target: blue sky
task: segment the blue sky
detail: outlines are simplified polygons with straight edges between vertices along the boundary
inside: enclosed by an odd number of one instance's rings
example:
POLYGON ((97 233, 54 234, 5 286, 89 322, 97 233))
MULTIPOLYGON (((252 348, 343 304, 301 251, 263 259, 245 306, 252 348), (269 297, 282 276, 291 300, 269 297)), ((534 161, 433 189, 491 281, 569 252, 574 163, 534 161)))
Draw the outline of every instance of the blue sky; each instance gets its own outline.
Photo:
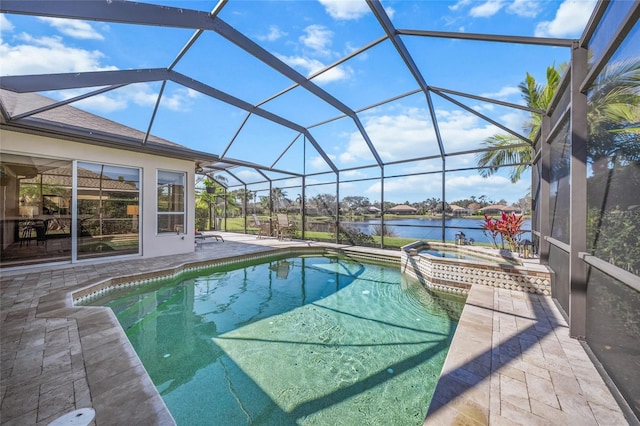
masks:
MULTIPOLYGON (((12 75, 168 67, 194 31, 11 15, 1 15, 0 75, 12 75)), ((306 77, 385 35, 365 1, 303 0, 287 1, 228 1, 218 17, 306 77)), ((313 79, 316 84, 355 112, 385 163, 439 153, 425 96, 419 93, 368 109, 360 110, 419 88, 388 39, 313 79)), ((276 167, 283 170, 311 173, 330 170, 324 162, 297 133, 252 115, 233 140, 247 113, 171 82, 165 89, 151 133, 191 148, 276 167), (301 160, 305 148, 307 152, 306 164, 301 160)), ((528 71, 542 83, 546 66, 568 61, 570 53, 567 48, 545 47, 410 36, 401 37, 428 85, 514 103, 523 103, 517 87, 528 71)), ((404 29, 579 39, 595 5, 595 0, 565 0, 411 1, 385 1, 381 2, 396 29, 404 29)), ((176 66, 174 70, 255 105, 291 86, 292 82, 214 32, 205 32, 176 66)), ((342 118, 314 127, 343 114, 299 87, 260 107, 310 129, 312 135, 340 170, 374 164, 373 157, 352 119, 342 118)), ((146 132, 161 83, 130 85, 73 105, 146 132)), ((432 99, 446 153, 476 149, 482 140, 502 130, 437 95, 432 99)), ((447 200, 487 195, 489 199, 514 202, 528 191, 530 177, 513 186, 502 173, 485 180, 473 170, 446 174, 447 200)), ((384 194, 389 202, 417 201, 441 196, 441 179, 437 174, 391 179, 384 194)), ((453 97, 498 122, 520 130, 527 114, 516 110, 468 99, 453 97)), ((380 199, 379 183, 344 183, 340 195, 365 195, 372 201, 380 199)), ((441 162, 432 160, 385 168, 385 176, 441 169, 441 162)), ((215 7, 216 1, 165 1, 152 3, 210 12, 215 7)), ((474 155, 447 157, 447 169, 463 169, 474 165, 474 155)), ((341 179, 357 179, 380 174, 375 168, 341 173, 341 179)), ((249 183, 260 178, 251 169, 237 169, 235 175, 249 183)), ((45 94, 59 100, 80 94, 79 90, 45 94)), ((282 185, 295 187, 300 181, 293 180, 282 185)))

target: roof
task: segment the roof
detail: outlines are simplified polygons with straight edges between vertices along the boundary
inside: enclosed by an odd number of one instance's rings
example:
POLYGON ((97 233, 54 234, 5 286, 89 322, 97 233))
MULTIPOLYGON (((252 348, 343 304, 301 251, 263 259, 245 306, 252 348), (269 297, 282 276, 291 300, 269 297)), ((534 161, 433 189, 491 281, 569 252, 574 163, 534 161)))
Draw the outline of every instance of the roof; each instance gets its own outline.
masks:
POLYGON ((511 206, 501 205, 490 205, 479 209, 478 211, 499 211, 510 212, 522 210, 520 208, 511 206))
POLYGON ((397 205, 387 210, 389 211, 417 211, 417 209, 411 206, 404 204, 402 205, 397 205))
POLYGON ((218 159, 215 155, 199 152, 167 140, 151 135, 147 137, 145 133, 124 125, 87 112, 69 105, 61 105, 55 108, 47 109, 48 107, 57 103, 55 100, 36 93, 18 93, 7 90, 0 89, 0 99, 6 110, 10 116, 18 116, 27 114, 25 119, 15 125, 11 121, 2 120, 2 127, 20 132, 28 130, 32 132, 39 129, 48 134, 56 134, 60 136, 95 143, 101 142, 123 148, 157 155, 161 155, 187 159, 208 164, 218 159))

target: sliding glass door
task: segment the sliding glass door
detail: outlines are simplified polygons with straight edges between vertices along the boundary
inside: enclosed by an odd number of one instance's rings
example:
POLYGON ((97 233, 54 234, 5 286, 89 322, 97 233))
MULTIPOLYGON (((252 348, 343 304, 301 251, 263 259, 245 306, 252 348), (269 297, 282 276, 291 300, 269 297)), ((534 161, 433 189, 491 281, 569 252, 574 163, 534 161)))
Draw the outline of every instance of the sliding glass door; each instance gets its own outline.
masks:
POLYGON ((126 254, 138 254, 140 250, 139 235, 140 201, 140 170, 135 168, 84 162, 78 162, 77 169, 77 258, 81 259, 103 257, 126 254))
POLYGON ((72 162, 68 160, 35 157, 6 153, 2 153, 0 160, 0 264, 3 268, 61 261, 71 261, 71 216, 72 182, 72 162))

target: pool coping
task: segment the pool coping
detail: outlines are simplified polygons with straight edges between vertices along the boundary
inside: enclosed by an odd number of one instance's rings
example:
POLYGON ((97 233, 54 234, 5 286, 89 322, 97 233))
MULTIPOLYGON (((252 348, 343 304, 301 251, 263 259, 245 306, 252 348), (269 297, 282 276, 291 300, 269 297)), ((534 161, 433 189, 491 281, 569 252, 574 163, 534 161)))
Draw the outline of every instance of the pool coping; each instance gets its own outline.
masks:
POLYGON ((340 249, 318 246, 314 247, 302 247, 280 248, 270 251, 223 258, 184 263, 180 265, 172 266, 166 269, 132 275, 113 277, 89 284, 68 292, 66 297, 71 299, 71 305, 75 307, 84 306, 82 303, 116 290, 133 287, 138 287, 161 280, 175 278, 185 273, 200 271, 205 269, 257 260, 263 260, 290 255, 317 253, 322 255, 336 253, 355 256, 361 259, 371 261, 378 261, 400 265, 401 261, 400 255, 367 253, 360 250, 345 248, 340 249))

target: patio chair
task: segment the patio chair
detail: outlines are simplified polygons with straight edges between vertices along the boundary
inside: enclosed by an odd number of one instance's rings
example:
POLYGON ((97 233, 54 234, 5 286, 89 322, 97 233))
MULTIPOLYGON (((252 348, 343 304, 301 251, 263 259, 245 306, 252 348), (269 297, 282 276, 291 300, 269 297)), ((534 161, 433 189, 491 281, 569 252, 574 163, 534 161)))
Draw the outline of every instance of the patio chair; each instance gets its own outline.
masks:
POLYGON ((32 220, 25 222, 20 238, 20 247, 22 247, 22 243, 26 242, 28 246, 32 238, 33 232, 34 230, 36 234, 36 245, 38 245, 41 241, 46 248, 47 242, 47 234, 49 227, 50 219, 44 220, 32 220))
POLYGON ((41 241, 46 248, 47 242, 47 233, 49 229, 50 219, 46 219, 39 223, 34 226, 36 233, 36 242, 37 246, 41 241))
POLYGON ((268 223, 262 223, 259 219, 257 215, 258 214, 253 214, 253 222, 254 220, 253 226, 258 228, 258 238, 260 238, 263 236, 270 236, 270 224, 268 223))
POLYGON ((286 260, 281 260, 276 262, 276 263, 269 267, 269 269, 276 272, 276 279, 287 279, 290 271, 292 268, 293 263, 286 260))
POLYGON ((196 245, 201 244, 205 242, 206 238, 215 238, 216 241, 220 241, 224 242, 224 239, 221 235, 217 234, 205 234, 197 229, 195 231, 195 241, 196 245))
POLYGON ((278 238, 281 239, 289 238, 290 240, 293 235, 293 228, 288 219, 287 214, 277 214, 278 232, 278 238))

